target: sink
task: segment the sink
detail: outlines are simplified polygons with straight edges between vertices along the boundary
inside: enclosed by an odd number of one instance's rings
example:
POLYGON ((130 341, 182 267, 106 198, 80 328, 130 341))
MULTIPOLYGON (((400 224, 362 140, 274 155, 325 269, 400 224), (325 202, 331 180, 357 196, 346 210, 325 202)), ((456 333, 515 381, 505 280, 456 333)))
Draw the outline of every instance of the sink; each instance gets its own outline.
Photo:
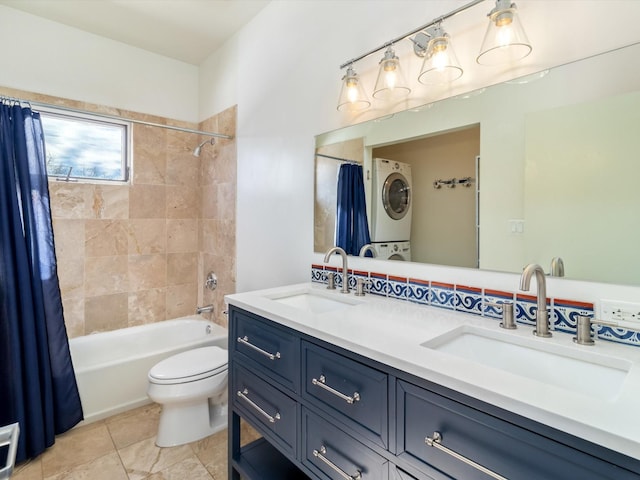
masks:
POLYGON ((422 346, 526 378, 597 398, 608 400, 614 399, 619 393, 632 364, 626 360, 599 354, 589 351, 582 351, 551 343, 545 340, 528 339, 510 334, 472 326, 462 326, 421 344, 422 346))
POLYGON ((361 302, 345 294, 308 289, 303 289, 276 295, 272 295, 268 297, 273 301, 299 309, 308 312, 319 314, 338 310, 360 304, 361 302))

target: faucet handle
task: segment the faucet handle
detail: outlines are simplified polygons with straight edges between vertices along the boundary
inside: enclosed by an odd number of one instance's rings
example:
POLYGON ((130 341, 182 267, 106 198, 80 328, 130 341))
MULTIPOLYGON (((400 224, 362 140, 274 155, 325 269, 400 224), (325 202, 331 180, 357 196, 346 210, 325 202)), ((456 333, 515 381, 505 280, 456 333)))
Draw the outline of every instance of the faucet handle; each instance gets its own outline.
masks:
POLYGON ((506 329, 516 329, 517 327, 514 317, 514 306, 513 302, 495 302, 485 301, 485 305, 495 307, 500 309, 502 313, 502 321, 499 326, 506 329))
POLYGON ((367 286, 371 285, 371 281, 367 279, 363 278, 357 278, 356 283, 356 291, 354 295, 359 296, 364 296, 365 294, 364 288, 365 284, 367 286))
POLYGON ((330 290, 335 290, 335 273, 333 272, 328 272, 327 275, 327 286, 326 288, 330 290))

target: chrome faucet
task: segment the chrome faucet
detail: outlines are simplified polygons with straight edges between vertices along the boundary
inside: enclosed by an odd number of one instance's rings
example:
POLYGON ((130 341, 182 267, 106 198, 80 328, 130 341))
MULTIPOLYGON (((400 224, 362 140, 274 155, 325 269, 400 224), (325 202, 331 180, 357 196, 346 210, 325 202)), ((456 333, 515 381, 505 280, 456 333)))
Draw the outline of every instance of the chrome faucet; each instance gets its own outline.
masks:
POLYGON ((341 293, 349 293, 348 274, 347 254, 342 248, 335 246, 328 250, 325 255, 324 259, 324 263, 329 263, 330 258, 334 253, 338 253, 342 256, 343 268, 343 279, 341 293))
POLYGON ((359 252, 359 256, 361 257, 365 257, 367 251, 371 252, 373 258, 374 258, 378 255, 377 254, 375 250, 371 244, 367 244, 363 245, 359 252))
POLYGON ((540 337, 551 337, 552 335, 549 329, 548 312, 546 302, 546 280, 544 271, 540 265, 534 264, 529 264, 523 270, 520 281, 520 290, 529 291, 531 278, 535 272, 537 287, 537 301, 536 328, 533 333, 540 337))

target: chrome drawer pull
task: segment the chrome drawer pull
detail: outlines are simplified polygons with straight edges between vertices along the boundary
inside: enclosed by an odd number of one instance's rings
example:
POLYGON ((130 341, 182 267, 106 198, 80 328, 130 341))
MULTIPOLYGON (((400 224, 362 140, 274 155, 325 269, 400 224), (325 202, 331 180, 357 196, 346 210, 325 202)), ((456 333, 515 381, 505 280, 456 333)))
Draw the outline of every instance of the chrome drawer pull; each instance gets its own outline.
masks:
POLYGON ((359 480, 362 478, 361 473, 358 469, 355 475, 349 475, 336 465, 330 460, 324 456, 327 452, 326 448, 323 444, 320 448, 320 451, 313 449, 313 455, 318 458, 341 476, 344 480, 359 480))
POLYGON ((237 391, 237 395, 244 400, 259 413, 263 416, 271 423, 275 423, 275 421, 281 419, 279 412, 276 412, 274 416, 271 416, 260 407, 247 396, 249 394, 248 389, 245 388, 243 391, 237 391))
POLYGON ((237 340, 238 343, 241 343, 249 347, 267 357, 271 360, 280 359, 281 357, 280 351, 274 354, 270 353, 250 343, 248 337, 244 336, 245 337, 238 337, 237 340))
POLYGON ((346 395, 334 389, 326 384, 326 377, 321 374, 319 380, 315 378, 312 379, 312 384, 317 386, 335 395, 344 400, 349 404, 352 404, 360 400, 360 396, 358 392, 354 392, 352 396, 346 395))
POLYGON ((499 480, 508 480, 507 478, 500 475, 475 462, 452 450, 442 445, 442 435, 438 431, 434 432, 432 437, 426 437, 425 442, 428 446, 433 447, 467 464, 493 478, 499 480))

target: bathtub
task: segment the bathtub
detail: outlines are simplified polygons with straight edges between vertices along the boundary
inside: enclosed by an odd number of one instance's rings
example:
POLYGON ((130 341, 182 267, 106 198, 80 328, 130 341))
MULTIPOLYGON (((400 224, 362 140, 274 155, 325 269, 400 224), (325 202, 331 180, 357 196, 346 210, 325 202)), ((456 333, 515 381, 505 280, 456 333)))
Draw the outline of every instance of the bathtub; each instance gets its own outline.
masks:
POLYGON ((85 424, 146 404, 150 402, 146 394, 148 382, 147 375, 150 368, 163 359, 180 352, 198 347, 214 345, 227 349, 227 330, 219 325, 204 320, 199 316, 195 315, 182 318, 106 332, 97 333, 70 339, 70 350, 84 413, 85 424))

